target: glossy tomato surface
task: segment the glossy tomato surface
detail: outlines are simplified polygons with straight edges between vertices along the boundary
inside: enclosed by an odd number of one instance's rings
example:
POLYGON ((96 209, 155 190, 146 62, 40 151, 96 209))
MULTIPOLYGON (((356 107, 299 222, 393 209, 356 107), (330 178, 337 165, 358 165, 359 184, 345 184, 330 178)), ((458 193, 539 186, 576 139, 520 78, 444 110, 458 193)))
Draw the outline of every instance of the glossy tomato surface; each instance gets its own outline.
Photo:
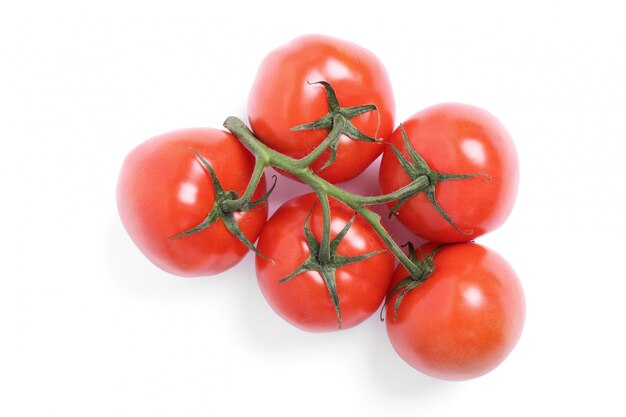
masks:
MULTIPOLYGON (((265 225, 258 242, 258 249, 274 261, 256 256, 256 274, 261 291, 272 308, 289 323, 304 330, 315 332, 338 330, 338 319, 327 288, 319 272, 315 271, 304 272, 283 283, 278 282, 295 270, 308 258, 310 253, 304 231, 305 220, 313 207, 309 228, 319 242, 322 237, 323 215, 316 194, 307 194, 288 201, 278 209, 265 225)), ((394 267, 394 257, 390 252, 385 251, 363 260, 343 266, 336 271, 336 285, 342 317, 342 329, 347 329, 360 323, 376 311, 386 294, 394 267)), ((358 216, 338 247, 337 254, 348 257, 386 249, 382 241, 365 220, 358 216)), ((354 212, 343 204, 331 199, 331 240, 335 237, 349 221, 354 212)))
MULTIPOLYGON (((170 132, 153 138, 141 144, 129 153, 122 166, 117 187, 117 202, 119 214, 128 233, 136 245, 155 265, 168 272, 182 276, 196 276, 217 274, 233 266, 243 258, 248 249, 231 234, 220 220, 201 232, 174 240, 169 239, 201 223, 213 207, 215 196, 210 176, 191 149, 198 151, 215 171, 223 188, 243 195, 253 170, 254 158, 231 134, 221 130, 206 128, 193 128, 170 132)), ((252 241, 256 240, 267 217, 267 205, 263 204, 257 211, 236 213, 236 220, 243 233, 252 241)), ((255 194, 256 199, 265 192, 265 179, 263 178, 255 194)))
MULTIPOLYGON (((375 55, 354 43, 326 36, 316 35, 306 35, 298 38, 271 52, 263 61, 258 71, 248 99, 248 113, 250 124, 256 136, 273 149, 295 158, 303 157, 323 141, 327 134, 327 130, 289 131, 292 127, 317 120, 329 111, 324 86, 313 82, 326 81, 332 85, 336 93, 339 103, 343 107, 373 104, 379 109, 355 117, 351 121, 358 130, 371 137, 387 139, 394 129, 395 105, 391 85, 385 68, 375 55)), ((320 172, 320 176, 329 181, 335 183, 352 179, 370 165, 384 149, 382 144, 357 141, 342 135, 335 163, 320 172)), ((327 150, 311 167, 317 171, 330 158, 327 150)))
MULTIPOLYGON (((499 254, 483 246, 472 243, 461 243, 444 246, 434 256, 434 272, 420 285, 407 293, 401 302, 394 320, 394 305, 398 292, 387 303, 386 326, 391 343, 400 356, 417 370, 434 377, 447 380, 465 380, 480 376, 496 368, 511 352, 521 335, 525 318, 525 300, 521 285, 513 269, 499 254)), ((394 274, 392 287, 409 275, 403 266, 399 266, 394 274)), ((422 250, 427 253, 434 248, 434 244, 425 244, 422 250)))
MULTIPOLYGON (((485 174, 489 176, 442 182, 436 185, 435 195, 439 204, 464 233, 457 230, 438 213, 424 193, 420 193, 400 207, 396 214, 399 220, 414 233, 426 240, 440 242, 457 242, 468 241, 498 228, 508 217, 513 207, 518 188, 519 166, 515 146, 505 127, 489 112, 473 106, 455 103, 445 103, 430 107, 411 116, 403 125, 412 146, 433 171, 454 174, 485 174)), ((410 179, 403 169, 391 149, 386 149, 382 159, 379 176, 382 193, 390 193, 410 183, 410 179)), ((400 127, 393 134, 390 140, 405 156, 409 157, 404 145, 400 127)))

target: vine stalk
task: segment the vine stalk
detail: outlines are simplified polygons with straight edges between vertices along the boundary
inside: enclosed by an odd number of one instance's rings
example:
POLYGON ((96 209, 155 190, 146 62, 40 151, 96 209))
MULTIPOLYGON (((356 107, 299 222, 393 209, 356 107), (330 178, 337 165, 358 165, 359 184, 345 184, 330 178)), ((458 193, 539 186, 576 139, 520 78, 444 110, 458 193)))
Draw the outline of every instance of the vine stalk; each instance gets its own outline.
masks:
POLYGON ((412 276, 420 273, 420 268, 403 251, 385 229, 378 214, 371 210, 367 206, 389 202, 413 195, 425 189, 429 184, 429 178, 425 176, 420 176, 404 187, 391 193, 377 196, 362 196, 348 192, 325 180, 312 171, 309 167, 341 134, 345 127, 346 118, 339 114, 334 117, 333 127, 325 140, 306 156, 300 159, 292 158, 270 148, 260 141, 240 119, 231 116, 226 119, 224 125, 255 157, 255 165, 252 178, 244 194, 239 199, 222 202, 222 210, 231 211, 236 210, 247 202, 256 188, 262 176, 264 169, 270 166, 286 171, 310 186, 317 194, 321 202, 324 218, 324 235, 321 242, 322 248, 320 254, 323 258, 326 251, 324 245, 329 245, 330 239, 328 235, 330 228, 330 211, 328 207, 328 200, 329 196, 344 203, 350 207, 372 226, 387 247, 412 276))

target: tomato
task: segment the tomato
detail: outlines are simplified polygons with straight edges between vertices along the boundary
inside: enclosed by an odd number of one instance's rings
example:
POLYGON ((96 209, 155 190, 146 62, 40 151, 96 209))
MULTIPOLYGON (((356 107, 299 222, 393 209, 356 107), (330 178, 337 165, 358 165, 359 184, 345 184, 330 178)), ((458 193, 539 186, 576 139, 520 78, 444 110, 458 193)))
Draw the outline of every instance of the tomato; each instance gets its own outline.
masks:
MULTIPOLYGON (((421 372, 441 379, 452 380, 464 380, 480 376, 494 369, 509 355, 520 337, 525 319, 525 303, 522 287, 513 269, 499 254, 483 246, 472 243, 460 243, 441 246, 433 258, 434 271, 417 287, 407 292, 401 300, 394 320, 395 302, 401 291, 394 293, 387 304, 386 325, 389 338, 397 353, 407 362, 421 372)), ((408 276, 405 268, 400 265, 393 274, 392 287, 408 276)), ((422 250, 428 254, 435 246, 430 243, 423 246, 422 250)))
MULTIPOLYGON (((273 51, 264 59, 257 73, 248 100, 248 115, 251 127, 257 137, 270 147, 291 157, 300 158, 306 155, 327 137, 328 131, 323 129, 298 131, 290 131, 293 127, 318 120, 329 111, 325 88, 316 82, 325 81, 331 84, 342 107, 374 104, 378 109, 357 116, 350 120, 357 129, 368 136, 385 140, 392 132, 394 127, 395 105, 391 86, 386 70, 378 58, 367 50, 353 43, 331 37, 318 35, 308 35, 300 37, 273 51)), ((384 148, 382 144, 357 141, 342 134, 334 163, 319 172, 321 177, 333 183, 347 181, 358 175, 380 155, 384 148)), ((310 167, 315 171, 319 170, 329 158, 329 151, 325 151, 310 167)))
MULTIPOLYGON (((283 283, 279 281, 298 269, 311 255, 305 232, 305 223, 319 243, 322 238, 323 222, 322 207, 315 194, 307 194, 288 201, 280 207, 265 225, 258 242, 258 250, 273 260, 257 256, 256 261, 257 278, 261 291, 272 308, 284 319, 295 326, 308 331, 316 332, 338 330, 338 317, 327 286, 320 272, 314 270, 301 273, 283 283)), ((341 328, 346 329, 359 324, 376 311, 386 294, 394 267, 395 260, 378 235, 364 219, 357 216, 338 246, 337 255, 345 257, 355 257, 382 251, 366 259, 350 263, 338 268, 334 275, 341 318, 341 328)), ((334 240, 352 218, 354 212, 342 203, 330 198, 331 222, 330 238, 334 240)))
MULTIPOLYGON (((415 114, 402 124, 412 146, 434 172, 454 174, 485 174, 471 178, 443 181, 435 185, 435 195, 437 203, 461 231, 452 226, 435 208, 424 193, 420 193, 400 206, 396 213, 399 220, 414 233, 427 240, 441 242, 457 242, 468 241, 498 228, 506 219, 512 210, 518 187, 519 166, 514 144, 507 130, 493 115, 479 108, 463 104, 447 103, 433 106, 415 114)), ((382 193, 390 193, 408 184, 411 180, 400 163, 392 148, 388 146, 382 158, 379 177, 382 193)), ((409 158, 400 127, 393 134, 389 142, 402 152, 405 157, 409 158)))
MULTIPOLYGON (((240 261, 248 251, 247 247, 231 234, 220 219, 200 232, 177 239, 171 238, 201 223, 213 208, 215 196, 211 177, 191 149, 197 151, 212 167, 225 190, 234 190, 241 196, 246 188, 254 167, 254 158, 229 132, 208 128, 194 128, 175 131, 155 137, 141 144, 129 153, 123 164, 117 186, 117 201, 119 214, 128 233, 138 248, 157 266, 166 271, 181 276, 196 276, 217 274, 231 267, 240 261)), ((267 203, 252 211, 235 213, 235 220, 243 234, 251 241, 256 240, 267 217, 267 203)), ((257 198, 265 192, 264 177, 252 198, 257 198)))

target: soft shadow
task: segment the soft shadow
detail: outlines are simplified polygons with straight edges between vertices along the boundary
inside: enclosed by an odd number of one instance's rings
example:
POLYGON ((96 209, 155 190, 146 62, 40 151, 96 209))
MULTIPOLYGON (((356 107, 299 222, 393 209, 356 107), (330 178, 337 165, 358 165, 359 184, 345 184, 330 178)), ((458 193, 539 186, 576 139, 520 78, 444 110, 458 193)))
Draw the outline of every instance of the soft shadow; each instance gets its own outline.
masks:
POLYGON ((413 399, 417 397, 428 398, 429 402, 433 402, 434 398, 446 396, 446 401, 450 400, 449 396, 455 389, 454 384, 427 376, 419 372, 403 361, 393 348, 388 339, 384 323, 380 321, 378 326, 369 326, 370 335, 370 341, 367 345, 369 362, 372 378, 371 384, 375 384, 378 390, 392 397, 413 399))
MULTIPOLYGON (((238 327, 241 332, 240 336, 246 344, 255 346, 254 348, 281 355, 297 354, 323 349, 333 348, 332 346, 343 342, 342 335, 351 330, 325 333, 312 333, 297 328, 286 321, 273 311, 261 293, 255 278, 246 282, 245 288, 240 289, 241 302, 238 310, 240 323, 238 327)), ((254 274, 254 265, 249 265, 249 272, 254 274)))
POLYGON ((136 247, 126 232, 118 219, 112 217, 103 236, 103 252, 104 264, 108 271, 109 283, 117 287, 120 292, 135 296, 162 297, 168 297, 197 292, 199 288, 205 288, 214 287, 224 274, 209 277, 183 278, 164 272, 150 262, 136 247))

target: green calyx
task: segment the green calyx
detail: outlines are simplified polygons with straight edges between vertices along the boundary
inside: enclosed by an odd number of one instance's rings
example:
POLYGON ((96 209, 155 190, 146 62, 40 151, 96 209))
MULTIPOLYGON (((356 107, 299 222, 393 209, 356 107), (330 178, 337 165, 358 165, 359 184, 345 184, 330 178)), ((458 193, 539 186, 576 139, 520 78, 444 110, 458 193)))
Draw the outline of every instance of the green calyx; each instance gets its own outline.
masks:
POLYGON ((273 176, 274 182, 270 188, 263 196, 256 200, 252 201, 248 199, 241 199, 235 190, 224 190, 215 172, 206 159, 195 150, 191 149, 211 178, 215 197, 215 201, 212 208, 201 223, 189 229, 170 238, 172 240, 178 239, 201 232, 220 220, 221 220, 229 232, 248 248, 264 258, 268 258, 258 251, 254 244, 247 238, 240 228, 235 219, 234 213, 239 212, 256 210, 261 204, 265 203, 276 185, 276 176, 273 176))
POLYGON ((342 328, 342 321, 339 297, 337 291, 335 274, 336 270, 348 264, 361 261, 370 258, 383 251, 376 251, 353 257, 345 257, 337 253, 338 247, 352 225, 356 217, 356 212, 340 232, 333 240, 328 239, 329 233, 323 233, 323 237, 321 242, 316 239, 309 227, 309 223, 314 207, 313 207, 307 216, 304 226, 304 231, 309 251, 309 258, 307 259, 292 272, 280 280, 279 283, 284 283, 292 279, 305 272, 312 271, 317 271, 321 276, 327 288, 337 316, 338 328, 342 328), (326 246, 329 250, 329 255, 324 256, 324 249, 326 246))
POLYGON ((336 139, 329 145, 330 153, 330 158, 317 172, 321 171, 330 165, 335 161, 340 138, 342 134, 355 140, 366 142, 378 142, 378 140, 363 133, 356 128, 350 121, 355 117, 368 112, 377 110, 376 106, 371 104, 348 107, 341 107, 339 103, 335 92, 332 86, 328 83, 324 81, 319 81, 308 84, 321 84, 325 89, 329 109, 328 113, 316 121, 299 125, 291 128, 291 131, 299 131, 325 129, 331 131, 337 122, 337 116, 341 116, 345 123, 336 139))
MULTIPOLYGON (((459 227, 439 204, 436 198, 436 185, 444 181, 455 180, 461 180, 481 176, 486 177, 486 181, 490 181, 490 176, 482 173, 474 174, 452 174, 433 171, 422 157, 417 152, 410 142, 403 125, 400 125, 404 145, 409 155, 410 162, 397 147, 390 143, 388 144, 391 148, 406 174, 413 180, 415 180, 420 177, 427 177, 428 183, 421 192, 424 192, 427 198, 436 210, 450 225, 463 234, 468 235, 474 231, 464 231, 459 227)), ((390 211, 389 217, 396 213, 400 207, 414 196, 410 195, 399 199, 390 211)))
POLYGON ((409 257, 413 264, 417 266, 417 272, 409 275, 393 287, 389 294, 381 312, 381 321, 382 319, 382 313, 388 302, 397 294, 394 304, 394 321, 397 320, 398 311, 403 300, 406 294, 420 285, 434 272, 434 258, 439 249, 446 244, 439 245, 428 254, 426 256, 418 246, 418 249, 422 259, 419 259, 416 254, 415 249, 411 242, 407 242, 408 247, 409 257))

